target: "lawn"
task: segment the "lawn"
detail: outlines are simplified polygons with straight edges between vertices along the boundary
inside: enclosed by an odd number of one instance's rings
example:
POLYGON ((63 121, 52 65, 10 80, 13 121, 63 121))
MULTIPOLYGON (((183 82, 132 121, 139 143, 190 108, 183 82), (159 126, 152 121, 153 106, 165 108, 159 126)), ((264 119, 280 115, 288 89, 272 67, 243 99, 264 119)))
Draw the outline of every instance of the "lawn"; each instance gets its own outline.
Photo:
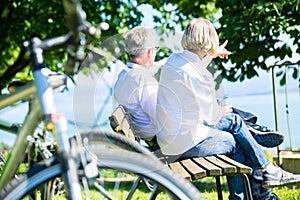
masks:
MULTIPOLYGON (((216 189, 215 182, 214 178, 210 177, 208 177, 195 182, 194 183, 194 184, 199 190, 204 200, 213 200, 217 199, 217 194, 216 189)), ((277 188, 274 188, 273 191, 276 194, 283 200, 300 200, 300 185, 296 186, 293 186, 277 188)), ((228 199, 229 193, 226 181, 226 178, 222 177, 221 176, 222 189, 223 193, 223 197, 225 200, 228 199)))
MULTIPOLYGON (((204 200, 215 200, 217 199, 217 195, 215 182, 215 178, 213 177, 207 177, 193 182, 193 183, 199 190, 204 200)), ((274 188, 273 191, 276 194, 283 200, 300 200, 300 183, 299 185, 286 187, 274 188)), ((226 177, 221 177, 222 191, 224 200, 228 199, 229 193, 227 184, 226 177)), ((127 195, 131 185, 129 184, 128 188, 122 188, 122 189, 118 191, 117 198, 119 199, 123 199, 123 197, 127 195)), ((142 190, 135 194, 139 197, 135 199, 147 199, 147 194, 142 190)), ((27 171, 27 166, 28 165, 22 164, 18 172, 22 172, 27 171)), ((95 193, 92 193, 92 199, 97 196, 100 195, 95 190, 95 193)), ((273 160, 271 155, 266 152, 267 157, 272 161, 273 160)), ((65 199, 64 195, 60 196, 62 197, 57 197, 57 199, 65 199)), ((158 199, 165 199, 165 198, 164 194, 158 199)), ((113 185, 112 188, 113 190, 113 185)))
MULTIPOLYGON (((204 200, 217 200, 217 195, 215 182, 215 178, 213 177, 207 177, 193 182, 193 183, 199 190, 204 200)), ((278 188, 274 188, 273 191, 276 194, 283 200, 300 200, 300 185, 296 186, 284 187, 278 188)), ((223 196, 224 200, 228 199, 229 193, 227 184, 226 177, 221 177, 221 180, 223 196)), ((120 199, 124 199, 130 189, 132 183, 128 183, 128 187, 124 187, 120 190, 118 191, 117 198, 120 199)), ((142 190, 139 190, 136 195, 136 199, 142 199, 140 200, 147 199, 147 197, 148 193, 146 193, 142 190)), ((93 197, 99 196, 98 192, 95 191, 95 192, 90 195, 92 195, 92 199, 96 199, 93 197)), ((60 196, 55 199, 61 200, 59 199, 65 199, 64 195, 60 196)), ((20 165, 22 166, 21 171, 23 171, 27 167, 24 165, 20 165)), ((162 195, 159 199, 164 200, 166 196, 162 195)), ((114 189, 113 185, 111 188, 114 189)))

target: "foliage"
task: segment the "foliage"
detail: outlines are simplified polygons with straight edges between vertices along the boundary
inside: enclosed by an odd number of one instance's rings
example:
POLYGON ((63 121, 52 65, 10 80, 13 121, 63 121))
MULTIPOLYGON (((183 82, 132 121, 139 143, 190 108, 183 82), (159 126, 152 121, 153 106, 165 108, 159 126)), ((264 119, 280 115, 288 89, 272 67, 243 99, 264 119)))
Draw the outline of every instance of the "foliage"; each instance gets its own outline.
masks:
MULTIPOLYGON (((257 75, 256 69, 260 68, 264 70, 268 70, 268 66, 266 64, 266 60, 273 55, 278 61, 272 64, 282 63, 285 59, 289 61, 293 53, 291 47, 285 42, 279 40, 279 35, 286 34, 293 38, 293 44, 298 46, 300 40, 299 29, 300 19, 299 0, 278 2, 270 1, 245 1, 238 3, 235 0, 226 2, 219 1, 221 2, 216 5, 222 8, 222 18, 220 18, 220 22, 221 26, 219 30, 221 33, 221 38, 229 38, 230 42, 227 49, 234 49, 234 54, 231 58, 231 62, 235 64, 236 67, 230 70, 228 74, 231 80, 241 79, 241 81, 252 76, 257 75)), ((300 53, 299 47, 295 52, 300 53)))
MULTIPOLYGON (((0 46, 1 57, 0 55, 0 90, 5 87, 13 79, 31 79, 30 64, 30 59, 23 44, 27 40, 34 37, 38 37, 44 39, 61 35, 67 33, 68 29, 65 23, 65 14, 61 0, 45 1, 47 0, 2 0, 0 10, 0 36, 2 39, 0 46)), ((141 20, 141 12, 136 10, 136 6, 129 2, 125 4, 121 1, 88 1, 86 0, 82 2, 83 8, 86 12, 88 21, 95 25, 99 24, 103 20, 110 24, 110 30, 103 32, 102 36, 104 39, 109 36, 119 33, 139 24, 141 20)), ((66 56, 60 48, 57 51, 45 54, 46 58, 46 65, 55 71, 61 70, 62 62, 66 61, 66 56)))
MULTIPOLYGON (((266 59, 273 58, 274 62, 268 65, 280 67, 294 63, 299 66, 300 60, 294 61, 290 60, 293 53, 300 53, 298 46, 300 41, 300 1, 298 0, 274 2, 276 1, 248 0, 243 1, 231 0, 219 0, 204 2, 206 1, 197 1, 193 2, 186 0, 177 1, 175 0, 165 0, 152 5, 161 10, 161 5, 171 4, 176 6, 174 10, 175 16, 172 20, 176 21, 176 23, 184 26, 187 20, 196 17, 203 17, 211 20, 215 25, 219 34, 221 43, 229 39, 227 47, 233 53, 227 63, 220 63, 221 59, 216 61, 222 71, 222 77, 232 81, 248 79, 258 75, 257 69, 268 70, 272 66, 267 66, 266 59), (286 35, 291 38, 296 48, 293 52, 291 46, 285 41, 281 41, 279 36, 286 35), (228 65, 232 67, 228 70, 228 65)), ((284 80, 280 83, 284 84, 284 80)))
MULTIPOLYGON (((216 61, 224 77, 231 81, 244 80, 258 75, 257 69, 269 70, 266 61, 272 57, 276 60, 273 64, 281 66, 283 62, 291 63, 291 54, 300 52, 298 47, 300 38, 299 29, 300 0, 267 1, 257 0, 253 1, 247 0, 243 1, 231 0, 192 1, 186 0, 137 0, 133 1, 123 0, 112 0, 108 1, 94 0, 82 0, 82 5, 87 14, 87 19, 95 25, 103 21, 107 22, 110 26, 109 31, 103 31, 101 41, 105 40, 112 36, 123 33, 135 26, 140 25, 143 17, 139 5, 150 5, 157 11, 153 11, 153 22, 162 30, 175 30, 175 28, 184 28, 190 19, 196 17, 203 17, 212 21, 216 26, 221 42, 229 40, 227 47, 233 54, 225 65, 220 59, 216 61), (295 53, 289 44, 284 41, 280 41, 278 36, 285 34, 291 38, 296 47, 295 53), (235 66, 229 70, 225 68, 229 65, 235 66)), ((0 13, 0 36, 2 40, 0 46, 0 89, 4 88, 12 79, 31 79, 29 56, 26 53, 23 42, 35 36, 43 39, 60 35, 66 33, 68 29, 65 24, 65 15, 61 0, 1 0, 0 13)), ((59 49, 46 55, 47 66, 54 70, 62 70, 62 64, 66 59, 66 55, 59 49)), ((300 65, 298 60, 295 65, 300 65)))

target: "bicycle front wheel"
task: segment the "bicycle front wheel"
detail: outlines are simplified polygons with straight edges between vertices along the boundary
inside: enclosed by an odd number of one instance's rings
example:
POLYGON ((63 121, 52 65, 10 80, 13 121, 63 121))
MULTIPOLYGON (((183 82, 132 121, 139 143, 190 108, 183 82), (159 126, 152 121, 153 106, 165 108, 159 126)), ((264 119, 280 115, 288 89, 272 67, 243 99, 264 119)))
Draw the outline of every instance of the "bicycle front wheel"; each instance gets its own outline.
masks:
MULTIPOLYGON (((84 147, 92 150, 94 147, 99 148, 99 145, 106 149, 108 148, 121 149, 136 152, 141 153, 154 158, 155 156, 148 149, 141 145, 137 142, 132 140, 125 136, 119 133, 104 131, 93 131, 89 132, 84 132, 79 134, 79 136, 81 140, 84 147)), ((76 136, 72 137, 77 139, 76 136)))
MULTIPOLYGON (((79 170, 80 174, 80 178, 82 185, 82 192, 84 199, 201 199, 198 190, 190 183, 173 172, 166 166, 156 160, 149 159, 149 157, 138 153, 119 150, 106 150, 105 152, 92 150, 94 151, 90 154, 97 162, 98 171, 96 175, 91 178, 84 176, 83 170, 79 170)), ((52 185, 59 180, 62 175, 62 169, 55 159, 48 164, 43 164, 33 168, 23 176, 10 182, 0 193, 0 199, 6 200, 17 199, 30 199, 33 193, 37 199, 39 195, 41 199, 66 199, 65 194, 52 192, 53 196, 47 198, 43 195, 42 188, 56 188, 52 185)))

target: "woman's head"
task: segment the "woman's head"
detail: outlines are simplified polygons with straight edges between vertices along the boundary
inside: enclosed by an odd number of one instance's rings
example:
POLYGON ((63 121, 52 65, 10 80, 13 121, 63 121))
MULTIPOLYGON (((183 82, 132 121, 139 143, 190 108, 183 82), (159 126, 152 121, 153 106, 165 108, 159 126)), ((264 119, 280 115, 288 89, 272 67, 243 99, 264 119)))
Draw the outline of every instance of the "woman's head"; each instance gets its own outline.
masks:
POLYGON ((186 50, 199 51, 204 51, 210 54, 211 55, 215 54, 219 46, 219 38, 217 33, 212 23, 208 20, 201 18, 197 18, 192 20, 191 21, 186 28, 183 36, 181 42, 182 47, 186 50))

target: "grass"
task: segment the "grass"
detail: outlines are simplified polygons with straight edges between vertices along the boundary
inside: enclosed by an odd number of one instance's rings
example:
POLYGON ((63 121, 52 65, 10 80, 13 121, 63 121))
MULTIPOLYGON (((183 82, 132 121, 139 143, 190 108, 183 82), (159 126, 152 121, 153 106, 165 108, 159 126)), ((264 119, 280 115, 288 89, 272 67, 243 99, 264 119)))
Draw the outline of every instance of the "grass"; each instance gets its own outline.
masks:
MULTIPOLYGON (((211 177, 207 177, 198 181, 193 182, 194 184, 199 190, 204 200, 212 200, 217 199, 217 195, 215 182, 215 178, 211 177)), ((281 199, 286 200, 296 200, 300 199, 300 185, 296 185, 298 186, 292 186, 286 187, 288 186, 275 188, 271 191, 278 195, 281 199)), ((227 182, 225 177, 221 177, 222 189, 223 198, 228 200, 229 192, 227 182)), ((268 158, 272 163, 273 161, 273 157, 269 152, 265 151, 265 153, 268 158)))
MULTIPOLYGON (((193 182, 193 183, 199 190, 204 200, 213 200, 217 199, 217 195, 215 182, 215 178, 213 177, 207 177, 193 182)), ((282 199, 287 200, 295 200, 300 199, 300 187, 295 186, 292 186, 288 187, 274 188, 273 191, 276 194, 282 199)), ((132 183, 130 182, 129 181, 127 185, 126 182, 122 182, 123 187, 118 190, 116 196, 119 199, 125 199, 125 197, 128 193, 130 189, 132 183)), ((228 199, 229 193, 227 184, 226 177, 221 177, 222 189, 223 197, 225 200, 228 199)), ((142 188, 135 194, 135 195, 134 199, 138 199, 142 200, 147 198, 148 193, 142 188)), ((93 200, 94 199, 99 199, 99 194, 95 189, 95 192, 91 194, 93 200)), ((21 165, 21 169, 18 171, 26 171, 27 167, 26 165, 21 165)), ((65 196, 63 195, 56 198, 58 200, 65 200, 65 196)), ((162 195, 159 199, 163 199, 162 200, 166 199, 166 196, 162 195)), ((115 187, 112 184, 111 188, 115 187)), ((110 175, 114 176, 113 174, 110 175)))
MULTIPOLYGON (((213 200, 217 199, 217 195, 215 183, 215 179, 212 177, 208 177, 197 181, 193 182, 194 184, 199 190, 204 200, 213 200)), ((292 186, 286 187, 288 186, 273 189, 273 192, 278 195, 281 199, 286 200, 296 200, 300 199, 300 185, 296 186, 292 186)), ((222 189, 223 198, 228 200, 229 193, 227 185, 227 182, 225 177, 221 177, 222 189)))
MULTIPOLYGON (((204 200, 213 200, 217 199, 217 195, 215 182, 215 178, 213 177, 207 177, 194 182, 193 183, 199 190, 204 200)), ((286 200, 295 200, 300 199, 300 185, 296 186, 294 186, 275 188, 273 190, 274 193, 278 195, 281 199, 286 200)), ((130 189, 132 183, 128 183, 128 186, 126 183, 122 189, 118 190, 117 198, 120 199, 124 199, 125 197, 128 193, 130 189)), ((224 200, 228 199, 229 193, 226 179, 225 177, 221 177, 222 188, 222 192, 224 200)), ((138 191, 134 199, 138 199, 142 200, 147 198, 148 193, 144 190, 142 189, 138 191)), ((20 166, 19 173, 21 173, 27 171, 28 167, 27 165, 23 164, 20 166)), ((99 194, 96 190, 95 192, 91 194, 93 200, 94 199, 99 198, 99 194)), ((63 194, 62 196, 55 198, 59 200, 66 199, 64 195, 63 194)), ((272 161, 272 157, 269 153, 265 152, 268 158, 272 161)), ((166 199, 164 195, 162 195, 160 199, 166 199)), ((113 186, 110 187, 113 189, 113 186)))
MULTIPOLYGON (((210 178, 205 178, 199 181, 194 182, 194 184, 199 190, 204 200, 216 200, 217 198, 217 194, 215 185, 214 178, 208 177, 210 178)), ((300 190, 299 186, 298 188, 294 186, 293 187, 289 187, 275 188, 273 192, 277 194, 281 199, 286 200, 295 200, 300 199, 300 190)), ((142 190, 138 190, 133 199, 138 200, 144 200, 148 199, 149 194, 142 190)), ((130 184, 129 183, 128 187, 117 191, 116 198, 122 200, 122 199, 126 199, 126 197, 128 193, 130 184)), ((228 199, 229 191, 228 193, 228 188, 226 183, 226 179, 222 177, 222 186, 223 196, 224 200, 228 199)), ((99 195, 100 194, 96 191, 90 194, 92 199, 103 199, 103 196, 99 195)), ((157 198, 157 200, 167 200, 166 196, 162 195, 157 198)), ((64 200, 66 199, 64 195, 54 198, 57 200, 64 200)))

